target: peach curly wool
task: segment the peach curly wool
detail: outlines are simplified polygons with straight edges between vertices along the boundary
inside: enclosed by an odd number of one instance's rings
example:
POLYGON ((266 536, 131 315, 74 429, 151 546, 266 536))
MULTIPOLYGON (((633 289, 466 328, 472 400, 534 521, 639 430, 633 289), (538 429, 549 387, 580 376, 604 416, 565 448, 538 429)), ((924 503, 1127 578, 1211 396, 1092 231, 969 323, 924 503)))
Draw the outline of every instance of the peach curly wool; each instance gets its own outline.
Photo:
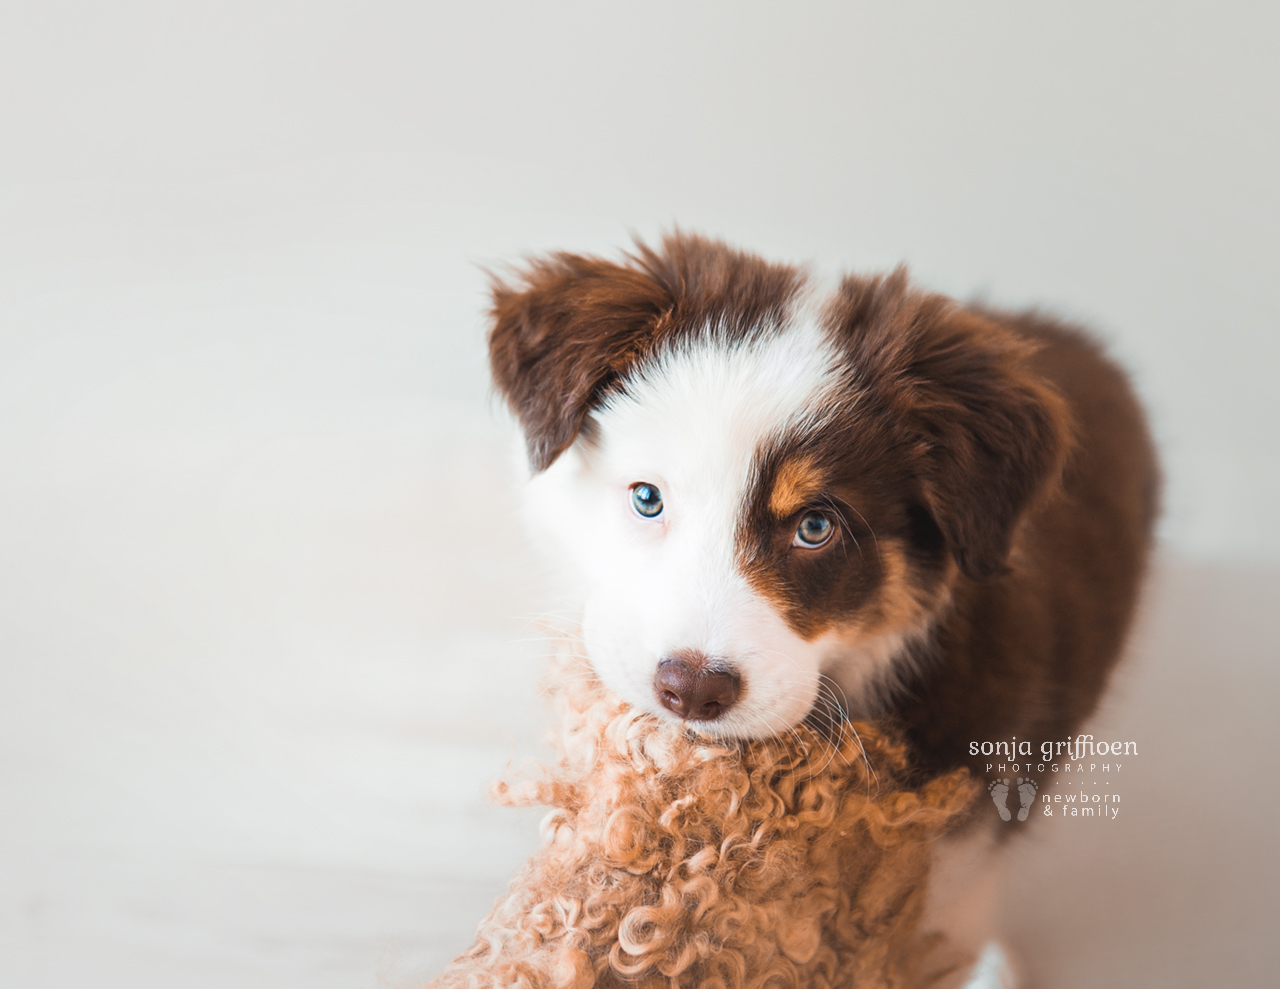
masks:
POLYGON ((748 743, 718 743, 636 712, 605 690, 581 662, 561 661, 554 690, 560 716, 557 766, 536 780, 494 786, 497 798, 509 804, 544 803, 554 808, 544 822, 544 846, 515 877, 509 891, 478 929, 476 943, 432 984, 443 989, 494 987, 577 989, 604 987, 743 989, 747 987, 924 986, 970 962, 918 933, 931 842, 965 817, 977 786, 964 771, 908 788, 903 749, 869 726, 850 727, 836 743, 805 727, 784 736, 748 743))

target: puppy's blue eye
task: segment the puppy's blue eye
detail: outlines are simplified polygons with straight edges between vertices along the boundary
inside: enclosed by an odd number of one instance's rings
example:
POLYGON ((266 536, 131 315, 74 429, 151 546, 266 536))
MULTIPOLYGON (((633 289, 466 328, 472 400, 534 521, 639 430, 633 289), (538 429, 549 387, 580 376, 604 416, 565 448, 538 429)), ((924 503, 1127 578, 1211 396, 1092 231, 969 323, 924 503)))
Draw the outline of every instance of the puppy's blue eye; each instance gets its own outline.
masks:
POLYGON ((631 503, 638 514, 645 518, 656 518, 663 510, 662 492, 656 487, 644 481, 631 486, 631 503))
POLYGON ((798 525, 792 545, 810 549, 822 546, 829 540, 834 532, 835 526, 826 516, 817 512, 811 512, 803 516, 798 525))

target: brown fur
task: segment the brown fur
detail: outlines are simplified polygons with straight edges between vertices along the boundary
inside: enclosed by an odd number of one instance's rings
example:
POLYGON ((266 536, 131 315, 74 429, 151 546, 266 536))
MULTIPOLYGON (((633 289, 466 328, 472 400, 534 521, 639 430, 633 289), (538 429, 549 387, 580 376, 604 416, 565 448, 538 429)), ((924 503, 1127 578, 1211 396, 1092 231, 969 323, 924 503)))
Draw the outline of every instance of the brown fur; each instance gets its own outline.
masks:
POLYGON ((776 518, 788 520, 804 510, 816 496, 821 493, 825 479, 812 458, 804 455, 789 458, 779 466, 773 479, 768 501, 769 510, 776 518))
POLYGON ((692 235, 667 238, 660 254, 640 243, 626 265, 562 252, 532 261, 512 286, 494 278, 490 356, 494 379, 524 428, 533 469, 544 470, 574 441, 590 409, 642 358, 677 337, 713 321, 726 336, 741 336, 778 321, 803 283, 799 269, 773 264, 692 235))
MULTIPOLYGON (((985 581, 962 576, 953 588, 954 603, 936 624, 934 635, 894 712, 895 720, 907 730, 923 769, 955 766, 970 740, 1027 739, 1038 749, 1041 740, 1061 740, 1092 712, 1123 646, 1150 551, 1153 524, 1158 511, 1159 472, 1144 417, 1124 375, 1084 333, 1031 313, 1015 316, 984 312, 1038 347, 1029 366, 1063 395, 1071 407, 1077 439, 1058 488, 1021 518, 1004 573, 985 581)), ((977 770, 990 759, 965 759, 977 770)))
POLYGON ((785 737, 725 747, 635 712, 604 690, 579 660, 555 671, 561 719, 556 767, 534 782, 496 788, 507 803, 545 803, 554 808, 544 824, 545 842, 479 928, 476 943, 434 984, 438 987, 523 987, 678 989, 682 987, 891 987, 928 985, 973 962, 973 957, 918 933, 931 843, 963 820, 977 786, 963 770, 912 787, 903 782, 908 768, 904 748, 871 726, 859 725, 832 742, 805 728, 785 737))

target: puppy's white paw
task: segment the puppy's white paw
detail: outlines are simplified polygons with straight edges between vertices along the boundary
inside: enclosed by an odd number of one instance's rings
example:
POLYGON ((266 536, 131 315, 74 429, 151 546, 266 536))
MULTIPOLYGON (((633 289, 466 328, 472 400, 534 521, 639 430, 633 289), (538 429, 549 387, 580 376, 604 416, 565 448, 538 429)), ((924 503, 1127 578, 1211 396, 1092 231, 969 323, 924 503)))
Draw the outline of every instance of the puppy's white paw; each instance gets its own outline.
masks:
POLYGON ((988 942, 963 989, 1017 989, 1017 983, 1009 957, 998 941, 988 942))

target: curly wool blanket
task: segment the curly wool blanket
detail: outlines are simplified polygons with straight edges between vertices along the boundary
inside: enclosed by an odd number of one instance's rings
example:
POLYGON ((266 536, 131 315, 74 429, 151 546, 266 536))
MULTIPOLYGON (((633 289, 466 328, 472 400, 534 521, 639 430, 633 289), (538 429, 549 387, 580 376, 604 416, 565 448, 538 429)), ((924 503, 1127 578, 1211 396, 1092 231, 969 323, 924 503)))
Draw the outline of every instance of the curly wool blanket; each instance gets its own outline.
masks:
POLYGON ((723 743, 635 712, 603 687, 580 660, 563 660, 555 671, 552 691, 560 712, 556 763, 531 780, 494 785, 497 798, 509 804, 543 803, 554 808, 544 822, 544 845, 515 877, 508 892, 479 926, 475 943, 433 985, 442 989, 493 987, 580 989, 603 987, 744 989, 748 987, 927 986, 974 961, 918 932, 932 842, 965 819, 977 786, 963 771, 910 786, 903 747, 869 725, 842 723, 835 733, 803 726, 778 737, 746 743, 723 743))

